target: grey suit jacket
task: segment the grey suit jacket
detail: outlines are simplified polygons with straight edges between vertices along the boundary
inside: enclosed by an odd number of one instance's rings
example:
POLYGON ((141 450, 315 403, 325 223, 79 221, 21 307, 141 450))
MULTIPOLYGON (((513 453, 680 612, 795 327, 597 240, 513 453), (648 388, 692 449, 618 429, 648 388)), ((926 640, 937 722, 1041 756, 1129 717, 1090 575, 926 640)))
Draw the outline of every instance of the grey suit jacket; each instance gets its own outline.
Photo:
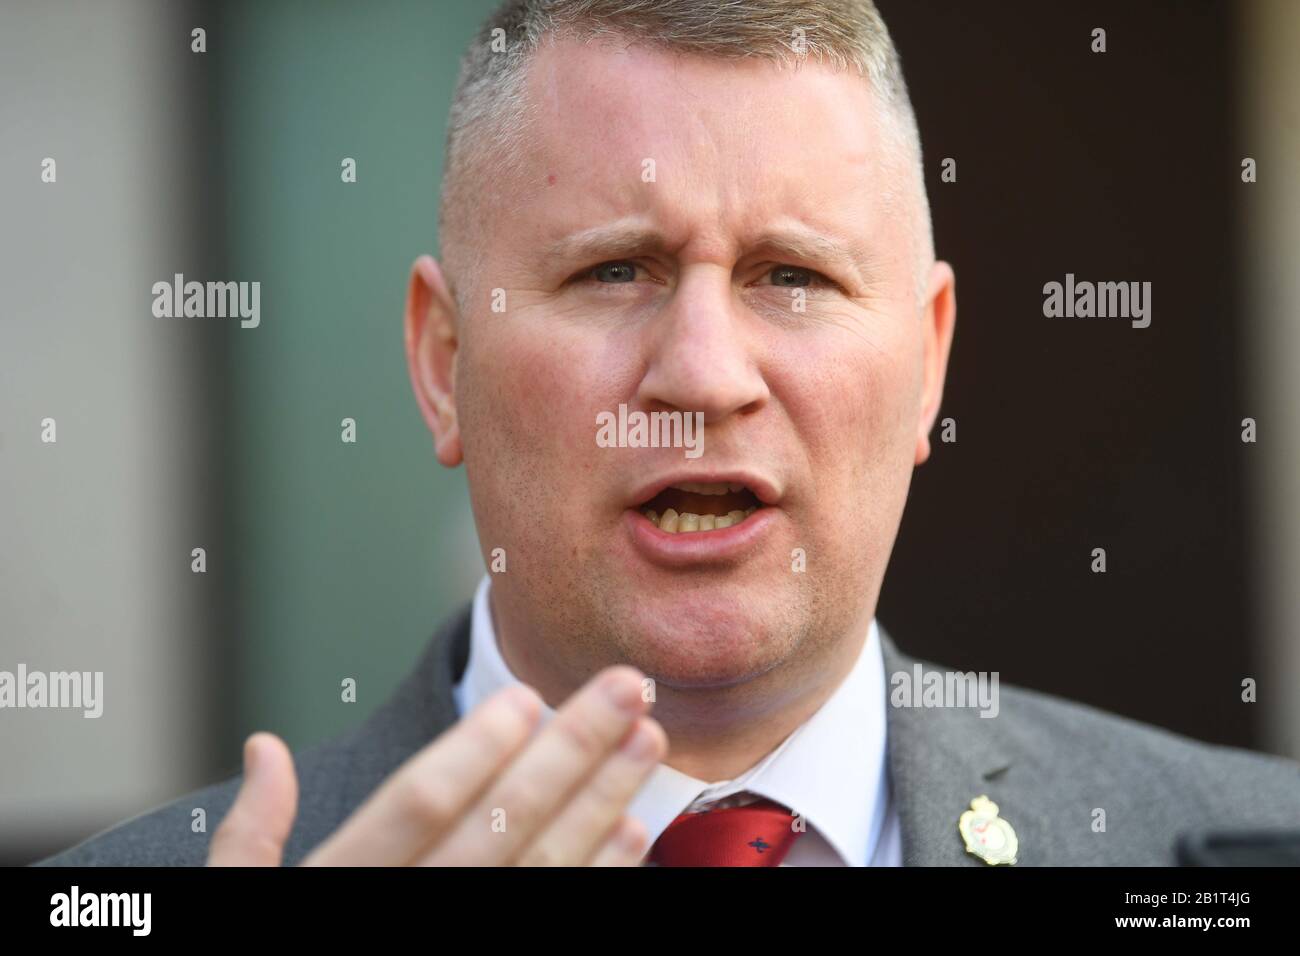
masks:
MULTIPOLYGON (((1019 837, 1019 865, 1165 865, 1173 863, 1176 835, 1198 829, 1300 827, 1300 765, 1285 759, 1202 743, 1112 714, 1028 690, 1001 685, 996 717, 980 717, 977 709, 888 707, 888 758, 893 797, 898 804, 904 865, 987 865, 965 852, 956 821, 977 795, 988 794, 1019 837), (1094 808, 1105 809, 1105 832, 1094 832, 1094 808)), ((392 697, 352 732, 295 754, 300 790, 299 811, 285 852, 285 864, 295 864, 342 823, 393 770, 458 719, 452 691, 467 662, 471 618, 468 606, 443 625, 392 697)), ((211 833, 193 833, 191 826, 193 808, 204 807, 212 832, 230 807, 241 781, 235 777, 133 818, 43 861, 38 865, 203 865, 211 833)), ((916 660, 901 653, 881 628, 886 675, 912 670, 916 660)), ((925 671, 944 670, 925 661, 925 671)))

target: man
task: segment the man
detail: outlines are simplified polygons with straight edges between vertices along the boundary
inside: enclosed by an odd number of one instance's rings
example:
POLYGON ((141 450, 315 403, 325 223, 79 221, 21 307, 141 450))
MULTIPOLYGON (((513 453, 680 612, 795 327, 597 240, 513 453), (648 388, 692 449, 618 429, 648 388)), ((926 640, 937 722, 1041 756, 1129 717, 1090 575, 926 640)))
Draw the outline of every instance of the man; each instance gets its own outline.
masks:
POLYGON ((396 695, 355 732, 292 757, 278 737, 255 734, 245 746, 245 774, 104 833, 47 863, 683 865, 1171 864, 1178 834, 1210 828, 1283 826, 1300 821, 1300 767, 1285 760, 1207 745, 1029 691, 1003 688, 988 708, 916 706, 916 696, 889 692, 898 674, 926 686, 955 686, 950 675, 901 654, 874 617, 913 470, 928 458, 956 316, 954 272, 934 256, 919 140, 895 50, 873 6, 864 0, 705 2, 698 0, 515 0, 488 20, 465 59, 451 118, 441 221, 444 262, 421 256, 412 270, 404 325, 413 388, 444 466, 465 464, 483 557, 491 570, 470 608, 445 623, 396 695), (189 825, 196 807, 224 821, 210 842, 189 825))

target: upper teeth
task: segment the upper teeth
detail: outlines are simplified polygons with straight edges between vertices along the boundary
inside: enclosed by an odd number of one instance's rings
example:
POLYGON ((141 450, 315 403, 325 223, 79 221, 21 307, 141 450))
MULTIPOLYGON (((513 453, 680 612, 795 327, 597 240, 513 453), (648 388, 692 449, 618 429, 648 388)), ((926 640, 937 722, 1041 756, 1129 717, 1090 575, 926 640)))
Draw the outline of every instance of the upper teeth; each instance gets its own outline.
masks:
POLYGON ((686 492, 707 495, 720 495, 740 492, 745 486, 741 483, 720 483, 683 482, 670 487, 686 492))

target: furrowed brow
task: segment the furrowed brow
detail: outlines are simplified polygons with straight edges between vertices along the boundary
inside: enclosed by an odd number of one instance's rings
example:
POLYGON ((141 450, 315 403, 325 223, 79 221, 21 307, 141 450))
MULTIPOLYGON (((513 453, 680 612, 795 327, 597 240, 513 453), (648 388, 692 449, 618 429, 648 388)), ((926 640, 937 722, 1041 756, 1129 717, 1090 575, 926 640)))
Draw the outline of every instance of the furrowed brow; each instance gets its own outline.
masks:
MULTIPOLYGON (((571 234, 543 247, 539 254, 538 264, 571 264, 613 260, 647 254, 661 254, 674 252, 662 233, 652 228, 623 224, 596 227, 571 234)), ((875 256, 868 248, 855 244, 847 244, 809 230, 799 229, 781 229, 762 233, 753 244, 753 248, 766 250, 773 255, 807 263, 839 267, 864 282, 875 270, 875 256)))
POLYGON ((755 246, 768 251, 775 255, 813 264, 822 263, 847 270, 864 281, 872 271, 873 257, 868 250, 855 246, 849 246, 817 233, 800 231, 796 232, 783 231, 766 233, 757 239, 755 246))
POLYGON ((597 260, 609 260, 649 253, 661 253, 667 250, 667 244, 662 234, 653 229, 625 226, 595 227, 567 236, 545 247, 541 254, 543 262, 585 262, 597 260))

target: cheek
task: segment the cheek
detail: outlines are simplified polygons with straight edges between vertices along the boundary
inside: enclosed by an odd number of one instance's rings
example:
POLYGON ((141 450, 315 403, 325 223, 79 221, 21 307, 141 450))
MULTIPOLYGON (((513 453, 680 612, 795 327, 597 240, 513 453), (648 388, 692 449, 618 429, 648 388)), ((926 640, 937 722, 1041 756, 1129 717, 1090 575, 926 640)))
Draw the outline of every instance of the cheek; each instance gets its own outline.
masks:
MULTIPOLYGON (((464 389, 458 397, 467 450, 471 447, 497 454, 504 452, 528 459, 531 468, 581 452, 581 424, 586 418, 582 397, 586 387, 578 372, 584 368, 583 357, 572 347, 494 315, 480 320, 493 328, 481 330, 462 343, 464 389)), ((493 463, 502 467, 520 467, 522 462, 501 461, 493 463)))
POLYGON ((469 320, 480 324, 473 332, 463 334, 457 374, 457 406, 470 497, 481 548, 486 552, 501 546, 509 558, 512 577, 528 578, 529 561, 520 561, 515 555, 551 554, 565 546, 560 534, 544 530, 565 527, 559 512, 568 496, 553 491, 566 486, 566 450, 563 444, 564 417, 558 410, 571 407, 561 358, 544 348, 533 347, 499 315, 479 315, 469 320))
POLYGON ((853 400, 846 403, 844 426, 855 431, 864 460, 874 468, 897 469, 909 475, 912 467, 915 425, 920 403, 920 363, 909 342, 901 342, 889 352, 870 357, 849 380, 840 383, 843 390, 852 393, 853 400))
POLYGON ((787 405, 813 465, 816 484, 826 492, 845 490, 838 486, 877 482, 899 474, 910 474, 916 420, 919 413, 921 370, 919 333, 902 324, 906 319, 882 319, 876 332, 845 331, 804 343, 801 348, 787 350, 792 359, 781 368, 787 405))
POLYGON ((476 318, 483 325, 463 339, 458 401, 467 469, 472 485, 482 489, 477 502, 486 517, 497 513, 505 520, 539 524, 588 497, 589 475, 598 474, 600 448, 596 445, 597 412, 615 409, 620 399, 621 370, 614 362, 629 349, 606 344, 602 338, 560 326, 540 335, 541 319, 535 314, 505 317, 495 314, 476 318))
POLYGON ((857 339, 825 354, 809 358, 805 367, 817 373, 801 372, 798 390, 805 400, 794 421, 810 463, 810 483, 816 497, 806 509, 815 518, 800 532, 828 559, 819 565, 828 572, 814 584, 833 591, 837 582, 876 580, 886 565, 901 518, 913 469, 916 416, 919 412, 919 364, 912 341, 901 335, 888 340, 878 337, 869 344, 857 339))

